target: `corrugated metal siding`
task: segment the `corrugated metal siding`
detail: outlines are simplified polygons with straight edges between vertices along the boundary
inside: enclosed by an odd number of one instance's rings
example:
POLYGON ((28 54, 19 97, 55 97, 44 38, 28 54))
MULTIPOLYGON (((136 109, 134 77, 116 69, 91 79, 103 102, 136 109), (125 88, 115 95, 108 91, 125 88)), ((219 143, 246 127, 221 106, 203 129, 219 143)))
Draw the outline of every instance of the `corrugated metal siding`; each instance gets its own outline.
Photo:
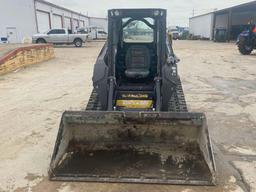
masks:
POLYGON ((202 38, 207 38, 212 39, 212 35, 213 29, 212 31, 213 25, 213 21, 214 15, 213 13, 209 13, 204 15, 192 18, 190 18, 189 23, 189 30, 190 34, 197 36, 200 36, 202 38))
POLYGON ((38 32, 44 32, 52 28, 63 28, 61 27, 69 28, 75 30, 75 26, 87 27, 93 25, 99 28, 104 28, 107 32, 107 20, 103 18, 91 18, 90 22, 88 17, 84 15, 78 13, 47 2, 36 0, 1 0, 0 13, 0 18, 2 18, 0 24, 0 37, 7 37, 7 33, 13 34, 12 39, 13 43, 21 43, 24 38, 30 38, 34 34, 38 32))
POLYGON ((224 14, 220 15, 216 15, 216 21, 215 28, 223 28, 227 29, 228 27, 228 14, 224 14))
POLYGON ((14 42, 12 43, 18 43, 23 41, 23 38, 27 37, 31 37, 33 34, 37 32, 35 16, 34 1, 32 0, 1 0, 0 11, 0 16, 1 20, 0 25, 0 37, 6 37, 7 35, 7 28, 10 28, 16 31, 15 37, 12 38, 14 42))

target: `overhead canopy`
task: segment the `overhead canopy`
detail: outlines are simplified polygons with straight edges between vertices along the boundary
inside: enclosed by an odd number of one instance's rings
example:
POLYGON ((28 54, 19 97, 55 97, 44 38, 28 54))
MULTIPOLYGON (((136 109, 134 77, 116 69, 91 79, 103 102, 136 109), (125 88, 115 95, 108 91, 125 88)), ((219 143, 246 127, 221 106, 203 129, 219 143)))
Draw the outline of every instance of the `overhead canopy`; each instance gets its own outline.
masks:
POLYGON ((252 2, 247 3, 232 7, 224 9, 214 12, 214 16, 213 29, 214 30, 218 28, 222 28, 227 29, 227 40, 235 40, 240 33, 244 30, 252 23, 256 23, 256 1, 252 1, 252 2))

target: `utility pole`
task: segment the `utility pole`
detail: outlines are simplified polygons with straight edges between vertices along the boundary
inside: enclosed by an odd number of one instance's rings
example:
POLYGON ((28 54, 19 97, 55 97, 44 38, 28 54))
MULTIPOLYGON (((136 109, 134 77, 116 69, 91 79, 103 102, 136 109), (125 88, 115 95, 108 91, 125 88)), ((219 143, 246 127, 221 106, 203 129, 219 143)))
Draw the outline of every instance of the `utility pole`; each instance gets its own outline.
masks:
POLYGON ((192 14, 193 18, 195 15, 195 9, 193 7, 192 14))

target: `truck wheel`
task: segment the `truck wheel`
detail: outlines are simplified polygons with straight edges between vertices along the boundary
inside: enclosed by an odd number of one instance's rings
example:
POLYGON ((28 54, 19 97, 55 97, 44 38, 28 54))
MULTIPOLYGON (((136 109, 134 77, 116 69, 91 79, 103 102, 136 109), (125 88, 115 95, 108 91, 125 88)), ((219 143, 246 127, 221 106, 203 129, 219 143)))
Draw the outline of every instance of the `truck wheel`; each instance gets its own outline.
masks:
POLYGON ((83 43, 81 39, 77 39, 74 41, 74 45, 77 47, 82 47, 82 45, 83 43))
POLYGON ((47 42, 43 39, 39 39, 35 42, 38 44, 45 44, 47 42))

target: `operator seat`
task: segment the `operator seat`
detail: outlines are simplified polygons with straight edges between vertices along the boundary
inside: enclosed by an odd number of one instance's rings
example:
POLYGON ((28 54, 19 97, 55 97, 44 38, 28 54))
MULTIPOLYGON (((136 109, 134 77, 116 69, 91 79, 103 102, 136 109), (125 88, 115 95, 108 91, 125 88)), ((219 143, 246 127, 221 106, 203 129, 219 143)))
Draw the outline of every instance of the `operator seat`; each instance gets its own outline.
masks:
POLYGON ((150 54, 149 50, 146 46, 138 45, 133 45, 129 47, 127 51, 125 61, 126 59, 126 67, 125 74, 127 78, 140 79, 146 78, 149 76, 150 72, 150 54))

